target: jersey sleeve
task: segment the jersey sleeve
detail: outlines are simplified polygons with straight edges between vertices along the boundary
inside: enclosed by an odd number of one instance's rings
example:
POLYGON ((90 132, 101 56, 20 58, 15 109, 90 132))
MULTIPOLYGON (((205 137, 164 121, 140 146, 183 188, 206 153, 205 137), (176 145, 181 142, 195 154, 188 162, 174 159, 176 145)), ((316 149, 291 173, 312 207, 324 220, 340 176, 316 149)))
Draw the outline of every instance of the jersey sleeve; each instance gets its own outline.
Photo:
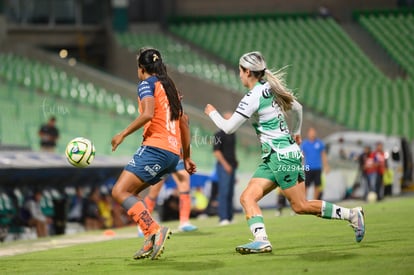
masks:
POLYGON ((138 85, 137 90, 138 96, 140 100, 143 100, 144 98, 149 96, 152 97, 154 96, 155 86, 154 82, 150 81, 143 81, 138 85))
POLYGON ((295 99, 292 104, 292 113, 293 117, 292 128, 292 133, 295 135, 300 135, 301 131, 303 116, 302 105, 298 102, 295 99))
POLYGON ((236 112, 228 119, 224 119, 216 110, 212 111, 209 115, 210 117, 219 129, 223 130, 226 134, 230 134, 235 132, 247 119, 246 117, 236 112))
POLYGON ((237 108, 235 112, 239 114, 248 119, 249 118, 258 110, 259 104, 259 100, 258 96, 260 96, 260 94, 253 91, 250 91, 249 93, 245 95, 239 103, 237 108))

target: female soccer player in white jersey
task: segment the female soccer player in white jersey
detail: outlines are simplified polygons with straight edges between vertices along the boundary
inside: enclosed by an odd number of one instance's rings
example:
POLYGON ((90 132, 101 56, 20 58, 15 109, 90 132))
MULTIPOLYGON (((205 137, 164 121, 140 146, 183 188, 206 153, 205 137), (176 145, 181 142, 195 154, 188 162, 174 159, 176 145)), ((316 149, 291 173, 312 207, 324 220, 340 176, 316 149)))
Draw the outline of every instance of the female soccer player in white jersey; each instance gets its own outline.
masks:
POLYGON ((234 133, 247 119, 252 118, 252 124, 255 129, 261 144, 263 161, 258 167, 241 196, 240 201, 246 216, 248 225, 254 237, 254 241, 236 247, 236 251, 242 254, 272 252, 272 247, 267 235, 261 210, 257 202, 272 190, 279 186, 289 201, 293 210, 299 214, 311 214, 327 219, 340 219, 349 221, 355 232, 356 241, 360 242, 363 238, 365 233, 364 218, 364 213, 361 207, 349 209, 321 200, 307 200, 305 193, 304 174, 302 162, 302 155, 298 145, 301 141, 300 133, 302 121, 302 107, 296 100, 293 94, 287 89, 283 80, 283 72, 272 73, 267 67, 261 52, 251 52, 243 55, 239 61, 239 70, 241 83, 250 90, 240 102, 236 110, 229 119, 225 120, 212 105, 208 104, 205 108, 205 112, 219 128, 228 133, 234 133), (291 110, 294 116, 294 125, 291 133, 288 128, 285 119, 285 112, 291 110))

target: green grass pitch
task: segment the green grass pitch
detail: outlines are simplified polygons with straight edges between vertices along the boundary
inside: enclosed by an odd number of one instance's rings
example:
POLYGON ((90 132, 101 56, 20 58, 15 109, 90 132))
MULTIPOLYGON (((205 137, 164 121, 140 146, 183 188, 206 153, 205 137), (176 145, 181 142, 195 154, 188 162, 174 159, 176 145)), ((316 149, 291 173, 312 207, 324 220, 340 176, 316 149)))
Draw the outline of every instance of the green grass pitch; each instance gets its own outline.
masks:
MULTIPOLYGON (((68 247, 50 249, 11 256, 0 257, 0 274, 216 274, 386 274, 414 274, 414 197, 389 198, 379 203, 363 205, 366 215, 366 237, 361 243, 356 243, 352 230, 345 221, 326 220, 310 216, 290 216, 290 210, 286 210, 283 216, 275 218, 273 209, 264 211, 267 232, 273 245, 273 252, 259 255, 241 255, 235 252, 235 246, 248 242, 251 234, 241 213, 236 216, 235 223, 224 227, 217 227, 217 217, 193 221, 199 228, 198 232, 184 233, 176 233, 166 242, 165 251, 160 259, 154 261, 147 259, 137 261, 132 259, 133 253, 141 246, 143 239, 133 237, 137 233, 135 226, 116 230, 116 236, 105 241, 72 245, 68 247), (116 238, 123 234, 130 235, 130 238, 116 238)), ((70 236, 54 237, 44 240, 8 242, 0 245, 0 250, 21 246, 34 247, 43 243, 59 243, 60 239, 102 236, 102 231, 95 231, 70 236)), ((163 223, 175 229, 178 222, 163 223)), ((355 202, 344 202, 343 206, 356 206, 355 202)))

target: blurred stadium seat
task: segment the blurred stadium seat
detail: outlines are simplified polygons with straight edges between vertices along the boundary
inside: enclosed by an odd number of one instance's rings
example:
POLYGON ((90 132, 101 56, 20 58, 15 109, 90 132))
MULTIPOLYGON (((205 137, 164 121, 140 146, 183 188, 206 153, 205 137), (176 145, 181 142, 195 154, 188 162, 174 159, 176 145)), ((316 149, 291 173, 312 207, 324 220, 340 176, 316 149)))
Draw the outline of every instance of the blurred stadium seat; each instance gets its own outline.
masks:
POLYGON ((170 26, 170 31, 179 36, 237 66, 238 58, 245 52, 259 50, 263 53, 269 65, 278 68, 287 67, 287 83, 306 106, 352 129, 385 133, 391 135, 402 135, 414 139, 414 131, 406 117, 413 117, 414 113, 407 103, 414 102, 414 95, 410 91, 414 83, 412 74, 414 66, 413 36, 408 37, 406 32, 412 31, 413 16, 410 14, 405 17, 399 16, 392 17, 387 23, 385 16, 367 17, 360 20, 379 34, 384 34, 384 47, 390 44, 396 47, 389 49, 407 70, 412 73, 405 79, 391 80, 381 73, 369 59, 351 39, 334 19, 322 19, 309 16, 295 17, 264 17, 237 19, 208 20, 192 22, 187 20, 170 26), (375 26, 381 26, 376 31, 375 26), (389 30, 383 30, 388 26, 389 30), (390 33, 395 34, 391 38, 390 33))
MULTIPOLYGON (((0 53, 0 108, 4 110, 0 117, 0 123, 1 145, 8 145, 12 144, 39 150, 38 128, 43 124, 51 114, 57 116, 57 125, 60 131, 60 137, 58 142, 57 151, 63 153, 67 142, 73 138, 79 136, 87 137, 93 141, 98 154, 129 156, 135 151, 141 139, 142 129, 129 138, 119 147, 115 153, 111 152, 110 140, 114 134, 120 132, 125 126, 129 124, 137 113, 136 103, 129 99, 123 99, 119 94, 108 91, 89 82, 82 81, 53 66, 10 53, 0 53)), ((200 125, 192 122, 191 129, 204 137, 196 146, 198 148, 193 150, 193 156, 201 169, 208 170, 214 165, 211 140, 212 132, 207 131, 200 125)), ((256 162, 242 163, 241 170, 252 170, 255 166, 256 162)), ((241 154, 246 155, 245 148, 240 145, 241 154)), ((190 64, 191 59, 188 59, 186 65, 190 64)), ((162 41, 166 38, 156 37, 162 41)))
MULTIPOLYGON (((323 19, 307 15, 230 17, 222 16, 213 20, 176 20, 167 27, 169 32, 152 32, 142 33, 124 32, 115 34, 116 42, 131 51, 143 45, 158 47, 163 52, 166 64, 176 67, 179 72, 191 74, 242 93, 246 90, 241 85, 237 72, 237 60, 246 51, 259 50, 263 52, 269 65, 275 68, 286 67, 288 84, 305 106, 351 129, 380 132, 414 138, 414 128, 409 124, 414 115, 410 104, 414 102, 413 55, 413 37, 406 34, 412 30, 413 14, 391 15, 374 14, 361 16, 358 21, 371 32, 408 73, 407 78, 388 79, 360 49, 333 18, 323 19), (194 44, 218 58, 213 60, 193 49, 194 44), (183 39, 174 39, 176 35, 183 39)), ((6 111, 0 117, 0 129, 3 144, 10 142, 37 149, 37 128, 46 119, 45 114, 60 113, 58 125, 63 130, 58 149, 63 152, 66 140, 83 134, 94 140, 99 152, 110 154, 109 139, 136 115, 136 103, 89 81, 84 81, 54 66, 10 53, 0 53, 0 86, 1 108, 6 111), (21 133, 10 130, 21 129, 21 133)), ((209 166, 214 162, 211 158, 211 144, 201 144, 194 152, 197 159, 209 166)), ((131 145, 120 147, 118 154, 130 154, 136 146, 136 139, 131 145)), ((201 130, 204 136, 211 136, 212 132, 201 130)), ((249 156, 244 147, 240 154, 249 156)), ((192 124, 192 129, 204 127, 192 124)))
POLYGON ((244 90, 241 85, 235 70, 229 70, 222 64, 212 61, 205 57, 196 53, 186 44, 173 39, 164 33, 139 33, 125 32, 116 34, 116 39, 120 45, 133 51, 144 45, 154 47, 160 50, 163 54, 166 64, 175 67, 179 72, 191 74, 201 78, 209 80, 232 89, 241 91, 244 90))

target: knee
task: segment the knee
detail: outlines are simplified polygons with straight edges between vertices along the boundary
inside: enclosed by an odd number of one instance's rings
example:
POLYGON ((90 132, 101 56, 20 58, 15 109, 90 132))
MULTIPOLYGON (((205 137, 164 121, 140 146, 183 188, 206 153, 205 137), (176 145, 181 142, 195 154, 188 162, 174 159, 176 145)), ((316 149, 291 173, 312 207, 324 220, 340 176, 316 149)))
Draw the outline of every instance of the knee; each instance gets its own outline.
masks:
POLYGON ((244 207, 249 204, 250 199, 251 200, 249 195, 247 194, 245 193, 247 192, 243 192, 240 197, 240 202, 243 207, 244 207))
POLYGON ((118 189, 116 185, 115 185, 112 190, 111 193, 112 197, 117 201, 119 202, 120 196, 120 192, 119 187, 118 189))
POLYGON ((297 214, 306 214, 307 212, 306 203, 304 202, 297 202, 295 203, 291 203, 291 207, 293 211, 297 214))

